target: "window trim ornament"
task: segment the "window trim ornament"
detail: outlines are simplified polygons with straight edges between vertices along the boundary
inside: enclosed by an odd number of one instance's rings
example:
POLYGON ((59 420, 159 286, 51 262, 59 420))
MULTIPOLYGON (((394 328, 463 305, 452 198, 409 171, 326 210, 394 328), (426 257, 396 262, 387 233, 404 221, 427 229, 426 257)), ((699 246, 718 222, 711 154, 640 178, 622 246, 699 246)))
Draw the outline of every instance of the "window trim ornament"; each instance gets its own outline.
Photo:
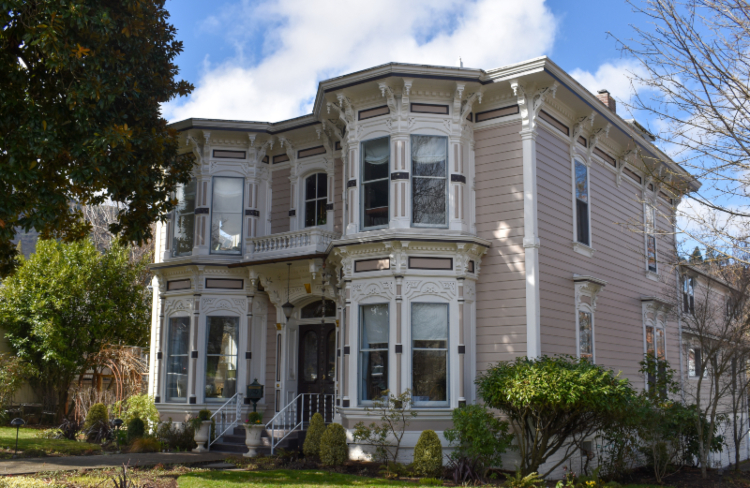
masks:
POLYGON ((580 335, 579 312, 586 312, 591 314, 591 337, 592 363, 596 363, 595 328, 595 315, 598 295, 607 284, 604 280, 588 275, 582 275, 574 274, 573 277, 575 292, 575 314, 576 336, 576 357, 580 358, 580 335), (589 297, 590 304, 583 301, 583 297, 589 297))

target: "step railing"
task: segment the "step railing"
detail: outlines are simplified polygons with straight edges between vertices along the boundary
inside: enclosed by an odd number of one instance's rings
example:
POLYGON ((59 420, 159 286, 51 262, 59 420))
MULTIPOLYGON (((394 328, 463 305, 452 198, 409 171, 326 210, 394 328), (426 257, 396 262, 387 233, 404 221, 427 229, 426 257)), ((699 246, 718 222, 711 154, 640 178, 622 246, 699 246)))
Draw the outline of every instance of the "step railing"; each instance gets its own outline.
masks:
POLYGON ((241 423, 242 407, 244 403, 242 393, 238 392, 233 396, 218 409, 214 413, 211 417, 212 423, 210 430, 208 448, 210 451, 210 446, 219 440, 228 431, 241 423))
POLYGON ((310 418, 315 413, 321 413, 325 423, 332 423, 334 413, 333 394, 303 393, 298 395, 275 415, 265 426, 271 445, 271 454, 275 453, 275 448, 293 432, 304 430, 309 423, 310 418))

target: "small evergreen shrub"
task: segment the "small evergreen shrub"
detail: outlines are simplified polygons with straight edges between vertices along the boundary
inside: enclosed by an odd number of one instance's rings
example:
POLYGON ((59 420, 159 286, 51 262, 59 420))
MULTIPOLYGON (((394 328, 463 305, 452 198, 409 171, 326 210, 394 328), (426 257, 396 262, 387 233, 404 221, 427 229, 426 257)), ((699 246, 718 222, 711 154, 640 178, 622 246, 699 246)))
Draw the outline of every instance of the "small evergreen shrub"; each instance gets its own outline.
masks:
POLYGON ((145 433, 145 425, 144 421, 137 417, 133 417, 127 424, 127 442, 130 443, 137 439, 142 438, 145 433))
POLYGON ((107 407, 101 403, 97 403, 92 405, 87 414, 84 424, 84 429, 89 429, 95 425, 100 422, 104 424, 108 424, 109 418, 107 407))
POLYGON ((159 423, 156 432, 156 437, 165 447, 171 450, 187 451, 195 447, 194 436, 195 431, 190 423, 178 424, 173 423, 170 417, 168 421, 159 423))
POLYGON ((161 444, 156 438, 152 437, 142 437, 144 438, 135 439, 130 448, 130 453, 140 453, 161 452, 161 444))
POLYGON ((348 449, 345 429, 340 424, 332 423, 327 427, 320 440, 319 456, 322 464, 328 466, 341 466, 348 458, 348 449))
POLYGON ((311 418, 303 446, 303 452, 305 456, 315 457, 319 456, 321 438, 326 429, 323 417, 320 413, 315 413, 311 418))
POLYGON ((124 421, 125 425, 129 424, 130 420, 137 417, 144 421, 146 428, 145 434, 154 432, 160 420, 159 413, 155 406, 154 398, 146 394, 140 395, 133 395, 123 402, 117 402, 112 410, 119 412, 119 417, 124 421))
POLYGON ((435 432, 431 430, 424 430, 421 435, 414 449, 414 457, 413 468, 418 475, 432 477, 436 477, 442 475, 442 446, 440 440, 435 432))
POLYGON ((434 478, 421 478, 418 483, 419 485, 428 486, 443 486, 444 482, 440 479, 434 478))

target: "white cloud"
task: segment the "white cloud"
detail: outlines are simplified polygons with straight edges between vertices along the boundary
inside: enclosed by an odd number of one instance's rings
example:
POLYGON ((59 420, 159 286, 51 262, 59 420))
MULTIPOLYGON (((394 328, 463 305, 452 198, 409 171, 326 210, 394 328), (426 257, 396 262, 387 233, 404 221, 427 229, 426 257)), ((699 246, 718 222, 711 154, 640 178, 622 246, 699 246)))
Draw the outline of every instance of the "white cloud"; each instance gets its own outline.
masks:
POLYGON ((556 20, 541 0, 476 0, 469 2, 454 0, 383 0, 379 1, 297 0, 268 0, 255 4, 245 0, 216 16, 206 20, 202 28, 211 30, 230 25, 224 36, 237 49, 235 58, 220 65, 206 64, 204 74, 187 100, 178 100, 163 106, 166 118, 173 121, 191 117, 248 120, 277 121, 310 113, 319 80, 393 61, 412 63, 455 66, 458 57, 463 56, 465 66, 488 69, 542 55, 552 47, 556 29, 556 20), (248 44, 262 35, 265 40, 257 62, 249 61, 246 55, 248 44))
MULTIPOLYGON (((570 75, 590 91, 594 93, 601 89, 607 89, 614 98, 619 101, 630 101, 632 94, 631 80, 632 74, 644 74, 643 69, 634 60, 620 60, 613 63, 604 63, 593 73, 577 68, 570 72, 570 75)), ((637 84, 636 89, 641 88, 637 84)))

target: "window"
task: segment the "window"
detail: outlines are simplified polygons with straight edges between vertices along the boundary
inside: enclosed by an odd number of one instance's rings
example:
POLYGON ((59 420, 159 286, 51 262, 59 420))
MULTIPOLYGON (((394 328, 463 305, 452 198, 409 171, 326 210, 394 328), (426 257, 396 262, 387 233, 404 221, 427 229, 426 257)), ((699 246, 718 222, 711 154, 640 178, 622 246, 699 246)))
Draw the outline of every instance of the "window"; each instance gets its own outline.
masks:
POLYGON ((443 137, 412 135, 411 140, 412 180, 412 222, 416 226, 446 227, 447 220, 447 138, 443 137))
POLYGON ((211 235, 211 252, 218 254, 241 254, 242 245, 241 241, 243 216, 244 178, 220 177, 214 177, 213 184, 212 218, 211 235))
POLYGON ((412 334, 412 397, 415 405, 432 406, 448 405, 448 305, 431 303, 413 303, 411 312, 412 334))
POLYGON ((317 173, 306 178, 305 183, 305 227, 321 226, 326 224, 327 216, 327 212, 326 208, 327 202, 327 183, 328 179, 326 173, 317 173))
POLYGON ((366 402, 380 398, 388 387, 388 373, 389 313, 388 304, 360 305, 360 400, 366 402))
POLYGON ((206 371, 205 397, 207 401, 216 400, 223 401, 232 397, 236 393, 237 381, 237 366, 239 318, 235 317, 208 317, 207 322, 206 371))
POLYGON ((697 378, 702 375, 706 377, 708 372, 704 370, 702 366, 702 358, 701 349, 694 346, 688 347, 688 376, 692 378, 697 378))
POLYGON ((177 206, 174 211, 172 256, 182 256, 192 254, 194 242, 194 236, 196 196, 197 183, 196 180, 192 180, 186 185, 180 184, 176 190, 175 196, 178 202, 177 206))
POLYGON ((167 401, 185 401, 187 397, 188 373, 188 367, 189 359, 188 355, 190 324, 190 317, 176 317, 169 320, 169 327, 167 333, 167 341, 166 390, 166 395, 167 401))
POLYGON ((578 313, 578 339, 579 345, 578 350, 580 359, 586 359, 593 362, 594 358, 593 325, 593 317, 591 311, 579 310, 578 313))
POLYGON ((657 262, 656 239, 655 233, 656 213, 656 209, 652 206, 646 203, 645 210, 646 249, 647 251, 647 270, 656 273, 657 271, 657 262))
POLYGON ((375 228, 387 226, 389 221, 389 176, 390 142, 389 137, 362 142, 363 151, 362 185, 362 228, 375 228))
POLYGON ((685 276, 683 279, 683 312, 685 313, 694 314, 694 300, 695 278, 685 276))
POLYGON ((646 352, 647 356, 661 360, 666 358, 665 334, 663 325, 660 323, 655 328, 652 324, 646 325, 646 352))
POLYGON ((325 317, 330 317, 335 318, 336 314, 336 303, 332 300, 325 300, 325 302, 321 301, 316 301, 302 307, 300 315, 301 319, 318 319, 322 317, 325 311, 325 317))
POLYGON ((576 237, 576 241, 586 245, 590 245, 589 212, 589 206, 588 167, 581 161, 575 160, 574 164, 575 172, 575 195, 576 199, 575 218, 576 226, 575 231, 576 237))

